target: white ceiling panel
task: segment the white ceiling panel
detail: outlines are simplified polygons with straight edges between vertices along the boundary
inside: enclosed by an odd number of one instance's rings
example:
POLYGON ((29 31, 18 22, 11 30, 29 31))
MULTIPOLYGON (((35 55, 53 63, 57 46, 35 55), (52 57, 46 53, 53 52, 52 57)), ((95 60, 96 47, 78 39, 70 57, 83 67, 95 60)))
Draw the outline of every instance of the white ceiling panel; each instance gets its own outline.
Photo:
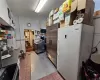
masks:
POLYGON ((48 14, 51 10, 56 8, 60 6, 65 0, 48 0, 40 12, 41 13, 35 13, 34 10, 36 7, 39 1, 40 0, 7 0, 8 5, 14 14, 21 16, 34 17, 39 16, 37 15, 42 16, 47 16, 48 14))

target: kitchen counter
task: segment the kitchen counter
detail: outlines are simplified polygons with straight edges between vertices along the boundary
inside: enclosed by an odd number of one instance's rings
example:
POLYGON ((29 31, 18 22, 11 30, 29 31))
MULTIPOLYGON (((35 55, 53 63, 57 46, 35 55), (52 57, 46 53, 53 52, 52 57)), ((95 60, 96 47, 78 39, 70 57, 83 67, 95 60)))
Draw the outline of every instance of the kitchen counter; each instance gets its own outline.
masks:
POLYGON ((4 67, 15 64, 18 62, 18 58, 20 51, 19 49, 15 49, 17 50, 14 50, 9 54, 13 55, 9 58, 2 60, 2 67, 4 67))
POLYGON ((0 80, 17 80, 19 72, 18 65, 17 66, 18 58, 20 51, 21 50, 17 49, 10 52, 11 57, 4 59, 0 61, 1 64, 0 69, 0 80))

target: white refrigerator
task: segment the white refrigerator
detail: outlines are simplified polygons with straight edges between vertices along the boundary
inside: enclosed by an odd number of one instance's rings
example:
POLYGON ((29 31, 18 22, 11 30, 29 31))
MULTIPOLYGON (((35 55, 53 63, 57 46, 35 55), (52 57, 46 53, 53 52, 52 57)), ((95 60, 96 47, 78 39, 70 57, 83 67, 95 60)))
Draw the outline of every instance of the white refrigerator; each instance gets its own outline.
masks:
POLYGON ((61 28, 58 29, 58 38, 57 53, 58 54, 57 57, 57 69, 61 75, 66 79, 64 80, 80 80, 79 77, 80 68, 82 63, 82 61, 86 61, 88 59, 91 52, 91 51, 93 40, 94 27, 92 26, 87 25, 83 24, 76 24, 78 25, 74 25, 61 28))

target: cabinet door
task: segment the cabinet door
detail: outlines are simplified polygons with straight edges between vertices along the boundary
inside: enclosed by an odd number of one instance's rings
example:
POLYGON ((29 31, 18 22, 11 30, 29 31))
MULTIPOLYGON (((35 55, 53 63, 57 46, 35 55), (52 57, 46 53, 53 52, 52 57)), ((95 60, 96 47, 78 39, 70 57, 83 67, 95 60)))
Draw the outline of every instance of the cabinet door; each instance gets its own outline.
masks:
MULTIPOLYGON (((10 21, 8 15, 8 9, 7 11, 8 6, 6 0, 0 0, 0 19, 2 23, 1 17, 5 22, 7 22, 9 25, 10 21)), ((8 25, 7 24, 4 23, 4 25, 8 25)))
POLYGON ((58 70, 61 74, 66 80, 77 80, 78 73, 79 55, 80 47, 81 33, 81 26, 79 27, 68 27, 67 29, 67 27, 59 29, 58 32, 58 47, 57 51, 58 49, 57 53, 58 51, 57 60, 57 68, 58 70))

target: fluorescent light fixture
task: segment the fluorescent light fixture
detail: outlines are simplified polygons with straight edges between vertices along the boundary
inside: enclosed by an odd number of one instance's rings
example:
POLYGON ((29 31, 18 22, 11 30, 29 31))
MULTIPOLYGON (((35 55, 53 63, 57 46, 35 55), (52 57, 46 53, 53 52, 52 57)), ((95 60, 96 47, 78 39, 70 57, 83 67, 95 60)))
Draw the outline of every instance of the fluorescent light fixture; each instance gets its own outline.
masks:
POLYGON ((43 7, 47 1, 48 0, 40 0, 40 1, 36 9, 35 10, 36 13, 40 12, 40 11, 43 7))

